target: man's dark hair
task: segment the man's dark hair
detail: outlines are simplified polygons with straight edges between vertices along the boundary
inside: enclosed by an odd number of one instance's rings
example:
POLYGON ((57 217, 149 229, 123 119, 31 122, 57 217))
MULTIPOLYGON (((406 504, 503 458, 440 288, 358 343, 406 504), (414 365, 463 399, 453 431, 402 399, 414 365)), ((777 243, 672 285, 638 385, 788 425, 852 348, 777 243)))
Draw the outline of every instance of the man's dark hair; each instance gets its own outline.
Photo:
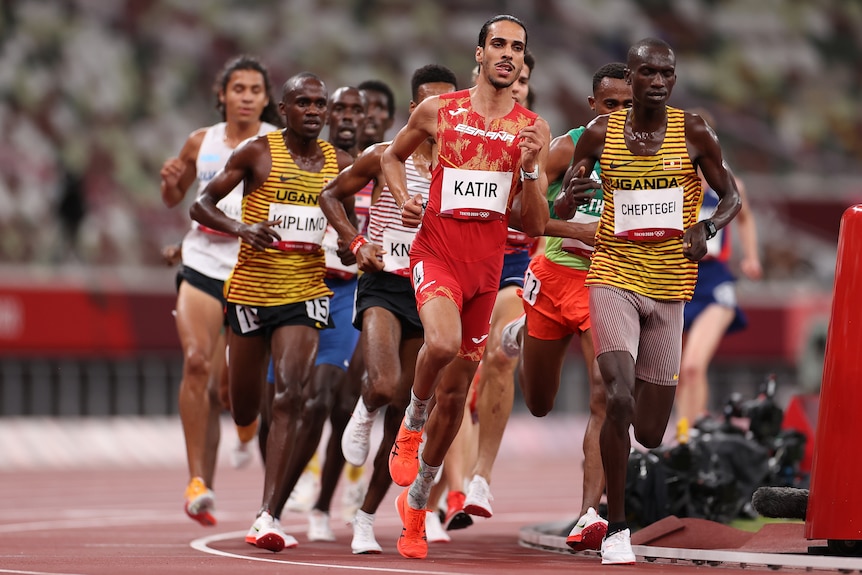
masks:
POLYGON ((592 79, 592 89, 594 94, 604 78, 623 79, 625 78, 625 73, 626 65, 621 62, 612 62, 604 65, 595 72, 592 79))
POLYGON ((517 24, 524 30, 525 38, 525 46, 526 48, 528 33, 525 24, 519 19, 511 15, 498 15, 491 18, 484 23, 479 33, 477 46, 484 49, 489 27, 496 22, 507 20, 517 24))
POLYGON ((282 121, 275 102, 272 96, 271 82, 267 68, 255 57, 248 55, 240 55, 227 62, 217 77, 214 89, 216 96, 216 108, 220 113, 223 121, 227 120, 224 103, 219 100, 218 93, 226 90, 231 77, 234 72, 242 70, 258 71, 263 76, 268 102, 261 113, 260 120, 278 126, 282 126, 282 121))
POLYGON ((414 73, 411 80, 411 95, 414 102, 418 101, 418 90, 420 86, 430 83, 448 83, 453 85, 457 91, 458 86, 457 79, 454 73, 447 67, 437 64, 431 64, 418 68, 414 73))
POLYGON ((663 49, 673 54, 673 51, 669 44, 663 40, 653 37, 649 37, 641 40, 631 46, 627 54, 627 64, 630 64, 634 60, 642 58, 640 52, 642 48, 663 49))
POLYGON ((532 75, 535 70, 535 65, 536 63, 535 58, 530 50, 525 50, 524 57, 524 63, 529 69, 529 76, 532 77, 532 75))
POLYGON ((395 99, 393 91, 385 82, 378 80, 365 80, 356 87, 361 91, 369 91, 381 93, 387 98, 387 108, 390 118, 394 118, 395 112, 395 99))

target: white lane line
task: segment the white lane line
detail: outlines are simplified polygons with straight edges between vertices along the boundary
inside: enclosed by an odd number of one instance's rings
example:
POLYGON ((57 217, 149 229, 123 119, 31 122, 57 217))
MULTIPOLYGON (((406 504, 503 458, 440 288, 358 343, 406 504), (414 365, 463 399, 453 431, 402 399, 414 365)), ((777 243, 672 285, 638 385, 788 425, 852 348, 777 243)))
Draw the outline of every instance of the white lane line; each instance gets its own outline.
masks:
MULTIPOLYGON (((234 538, 245 537, 246 531, 238 531, 212 535, 194 540, 189 544, 193 549, 213 555, 255 561, 297 566, 331 569, 348 570, 381 573, 394 573, 424 575, 475 575, 475 573, 448 571, 435 571, 412 568, 388 568, 377 566, 352 566, 320 562, 316 563, 305 562, 245 555, 227 552, 211 548, 207 545, 213 542, 234 538)), ((278 557, 285 557, 288 555, 281 555, 278 557)))
POLYGON ((18 570, 0 569, 0 573, 4 573, 20 575, 83 575, 81 574, 72 574, 66 573, 48 572, 34 571, 18 570))

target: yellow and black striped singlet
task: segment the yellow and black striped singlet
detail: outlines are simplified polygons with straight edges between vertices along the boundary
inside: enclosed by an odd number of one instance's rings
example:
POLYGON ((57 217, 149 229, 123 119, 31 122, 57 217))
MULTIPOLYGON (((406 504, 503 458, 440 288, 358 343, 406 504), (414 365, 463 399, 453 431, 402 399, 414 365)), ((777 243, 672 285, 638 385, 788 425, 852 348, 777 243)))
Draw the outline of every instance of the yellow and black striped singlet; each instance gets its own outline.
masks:
POLYGON ((609 285, 635 292, 657 300, 690 300, 697 280, 697 264, 682 256, 682 236, 656 241, 634 241, 614 235, 614 191, 620 189, 659 189, 677 187, 683 187, 683 229, 687 229, 696 223, 703 194, 700 179, 686 149, 684 111, 668 106, 667 130, 661 148, 653 156, 636 156, 629 151, 625 142, 623 130, 629 110, 621 110, 610 115, 600 164, 604 199, 604 208, 596 237, 595 250, 585 285, 609 285))
MULTIPOLYGON (((283 251, 272 248, 260 252, 248 244, 242 241, 237 263, 225 286, 226 299, 231 303, 268 307, 303 302, 332 294, 324 282, 325 272, 325 257, 322 248, 315 251, 283 251)), ((323 140, 317 140, 326 160, 320 173, 303 171, 297 166, 285 145, 282 130, 267 134, 272 160, 271 170, 265 182, 258 189, 242 198, 242 220, 246 225, 269 220, 271 204, 287 204, 318 207, 318 197, 325 184, 338 175, 338 164, 335 147, 323 140)))

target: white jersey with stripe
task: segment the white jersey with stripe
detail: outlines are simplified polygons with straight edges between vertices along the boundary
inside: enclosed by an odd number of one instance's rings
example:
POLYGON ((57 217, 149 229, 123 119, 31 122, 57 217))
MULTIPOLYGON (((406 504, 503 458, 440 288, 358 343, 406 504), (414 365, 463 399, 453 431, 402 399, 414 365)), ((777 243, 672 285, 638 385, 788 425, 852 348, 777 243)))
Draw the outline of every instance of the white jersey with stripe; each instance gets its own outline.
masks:
MULTIPOLYGON (((204 227, 192 220, 192 226, 182 241, 182 259, 183 265, 211 278, 222 281, 227 279, 237 260, 239 245, 239 239, 204 227)), ((210 182, 223 168, 234 149, 225 143, 226 123, 222 122, 207 128, 197 156, 196 163, 199 196, 210 182)), ((241 219, 243 188, 241 183, 218 203, 217 207, 230 217, 237 220, 241 219)), ((276 126, 263 122, 260 127, 258 135, 277 130, 276 126)))
MULTIPOLYGON (((401 220, 401 211, 390 192, 388 186, 384 186, 379 198, 370 208, 369 215, 368 235, 371 242, 383 247, 385 253, 383 257, 384 266, 383 271, 410 278, 409 257, 409 250, 418 229, 404 226, 401 220)), ((421 193, 424 206, 428 201, 431 181, 430 177, 426 177, 417 170, 412 155, 405 162, 407 189, 409 198, 421 193)))

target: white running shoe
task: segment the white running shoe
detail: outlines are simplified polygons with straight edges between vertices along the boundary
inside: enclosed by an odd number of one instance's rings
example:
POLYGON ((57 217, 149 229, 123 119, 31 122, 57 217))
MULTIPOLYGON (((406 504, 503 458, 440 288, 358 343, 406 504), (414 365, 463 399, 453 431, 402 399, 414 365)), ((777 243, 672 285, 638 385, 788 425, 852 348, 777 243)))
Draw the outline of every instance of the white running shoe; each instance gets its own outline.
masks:
POLYGON ((302 473, 283 508, 289 511, 302 513, 310 511, 317 500, 320 489, 320 478, 318 473, 307 469, 302 473))
POLYGON ((608 522, 599 515, 591 506, 587 511, 578 521, 569 534, 566 540, 567 545, 576 551, 586 550, 587 549, 597 550, 601 548, 602 542, 607 532, 608 522))
POLYGON ((437 513, 430 510, 426 510, 426 519, 425 523, 426 535, 426 539, 428 543, 443 543, 450 542, 451 538, 443 528, 441 521, 437 513))
POLYGON ((256 547, 269 550, 275 552, 279 552, 286 548, 296 547, 299 543, 295 538, 287 534, 282 530, 279 520, 274 518, 268 512, 263 512, 258 518, 253 527, 257 526, 258 530, 255 542, 256 547))
POLYGON ((253 441, 243 442, 237 438, 236 442, 230 453, 230 460, 231 466, 235 469, 242 469, 248 466, 251 462, 253 458, 252 452, 249 447, 253 441))
POLYGON ((354 532, 351 544, 352 554, 378 554, 382 553, 382 548, 376 541, 373 530, 373 525, 375 516, 359 510, 356 514, 353 521, 353 530, 354 532))
POLYGON ((517 358, 520 354, 521 343, 518 337, 525 325, 526 315, 522 314, 519 318, 507 324, 502 330, 500 347, 503 354, 509 358, 517 358))
POLYGON ((364 501, 368 486, 365 481, 364 474, 354 481, 345 476, 344 479, 344 487, 342 493, 342 500, 341 505, 342 517, 346 524, 350 524, 356 513, 361 507, 364 501))
POLYGON ((346 461, 351 464, 358 467, 362 466, 367 459, 370 447, 370 436, 377 412, 371 413, 367 410, 361 395, 342 435, 342 451, 346 461))
POLYGON ((490 501, 494 499, 490 492, 490 488, 485 478, 475 474, 469 485, 464 505, 464 511, 470 515, 488 518, 492 517, 493 513, 490 501))
POLYGON ((259 515, 247 533, 245 537, 245 542, 255 547, 257 537, 262 525, 263 520, 259 515))
POLYGON ((329 519, 329 514, 317 509, 313 509, 308 515, 309 524, 307 534, 309 541, 336 541, 336 538, 330 526, 329 519))
POLYGON ((636 563, 636 557, 631 547, 630 532, 629 528, 617 532, 604 539, 601 546, 602 564, 632 564, 636 563))

